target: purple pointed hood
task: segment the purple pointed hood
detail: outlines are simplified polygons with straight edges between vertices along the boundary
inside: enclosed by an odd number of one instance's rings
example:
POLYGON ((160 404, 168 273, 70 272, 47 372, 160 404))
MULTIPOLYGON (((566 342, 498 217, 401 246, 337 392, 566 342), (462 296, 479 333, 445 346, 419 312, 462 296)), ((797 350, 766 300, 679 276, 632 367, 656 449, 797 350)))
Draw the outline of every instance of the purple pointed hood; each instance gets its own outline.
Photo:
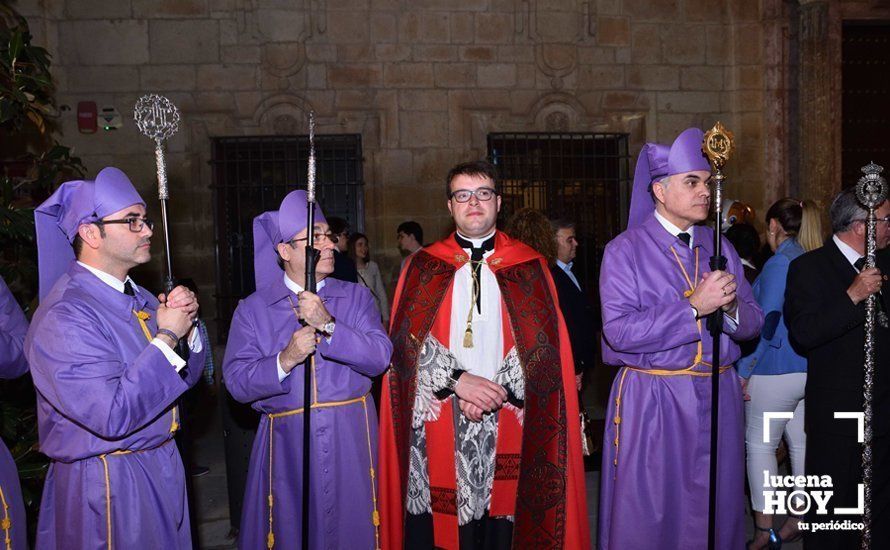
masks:
MULTIPOLYGON (((277 262, 278 255, 276 245, 289 240, 307 227, 307 193, 302 190, 291 191, 285 198, 277 211, 267 211, 253 219, 255 285, 257 290, 274 282, 283 272, 277 262)), ((316 202, 314 214, 316 223, 327 223, 320 206, 316 202)))
POLYGON ((654 204, 650 191, 651 184, 667 176, 699 170, 710 171, 712 167, 702 150, 704 135, 699 128, 689 128, 680 133, 671 146, 654 143, 646 143, 640 152, 636 166, 628 220, 628 229, 641 224, 653 213, 654 204))
POLYGON ((60 276, 65 273, 75 257, 72 245, 80 225, 91 223, 127 207, 138 204, 147 205, 124 172, 114 167, 107 167, 100 171, 94 180, 76 180, 65 182, 45 201, 35 211, 35 223, 38 249, 39 289, 40 298, 45 297, 60 276))

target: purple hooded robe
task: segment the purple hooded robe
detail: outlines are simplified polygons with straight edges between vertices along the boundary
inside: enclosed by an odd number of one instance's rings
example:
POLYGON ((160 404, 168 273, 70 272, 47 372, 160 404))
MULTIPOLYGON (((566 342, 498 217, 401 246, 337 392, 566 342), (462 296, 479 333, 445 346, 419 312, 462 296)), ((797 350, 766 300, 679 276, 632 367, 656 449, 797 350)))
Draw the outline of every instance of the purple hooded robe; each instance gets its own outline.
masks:
MULTIPOLYGON (((17 378, 27 372, 28 368, 23 351, 23 345, 28 326, 26 318, 4 280, 0 277, 0 378, 5 379, 17 378)), ((0 511, 0 536, 10 541, 13 550, 23 550, 27 548, 27 533, 25 512, 16 464, 6 445, 0 442, 0 511)))
MULTIPOLYGON (((702 226, 691 227, 693 249, 668 232, 654 216, 654 205, 648 196, 648 183, 670 174, 711 168, 701 155, 701 131, 686 130, 671 147, 646 145, 638 162, 629 228, 606 245, 600 275, 603 327, 603 362, 621 367, 612 386, 604 436, 598 546, 601 550, 639 548, 694 549, 707 548, 710 441, 711 386, 710 367, 713 344, 704 319, 697 323, 685 294, 690 289, 684 271, 695 286, 699 282, 713 252, 713 229, 702 226), (669 375, 694 366, 689 374, 669 375)), ((742 396, 736 373, 731 367, 720 374, 716 548, 731 550, 744 548, 745 495, 744 424, 742 396)), ((731 365, 740 357, 738 342, 758 335, 764 317, 744 276, 742 264, 729 242, 723 238, 722 251, 728 262, 727 271, 737 276, 738 326, 733 333, 726 323, 721 338, 721 365, 731 365)))
POLYGON ((44 487, 37 533, 37 549, 75 548, 79 549, 192 548, 183 467, 173 436, 179 425, 175 400, 201 377, 206 347, 190 354, 184 379, 159 347, 149 342, 157 331, 156 312, 160 302, 151 293, 134 285, 134 297, 119 291, 73 260, 71 241, 79 226, 142 201, 123 172, 109 167, 98 173, 96 180, 66 182, 36 212, 41 278, 41 298, 24 345, 36 389, 40 450, 52 459, 44 487), (149 315, 142 326, 138 311, 149 315), (58 272, 67 263, 67 272, 58 272))
MULTIPOLYGON (((303 366, 297 365, 283 381, 279 381, 277 356, 287 345, 293 332, 301 327, 294 310, 298 297, 284 283, 284 272, 275 264, 274 245, 292 237, 305 227, 305 193, 296 190, 287 197, 279 211, 259 215, 254 226, 258 290, 239 303, 232 320, 223 368, 226 386, 234 398, 262 413, 250 461, 238 547, 246 549, 266 548, 270 541, 275 548, 298 548, 301 541, 302 494, 303 366)), ((374 403, 370 394, 371 378, 382 373, 389 364, 392 347, 369 289, 362 286, 327 277, 318 293, 337 322, 332 338, 322 338, 315 353, 314 394, 312 411, 310 545, 312 549, 374 548, 377 539, 376 518, 377 483, 370 471, 376 470, 378 422, 374 403)), ((325 221, 317 212, 315 220, 325 221)))

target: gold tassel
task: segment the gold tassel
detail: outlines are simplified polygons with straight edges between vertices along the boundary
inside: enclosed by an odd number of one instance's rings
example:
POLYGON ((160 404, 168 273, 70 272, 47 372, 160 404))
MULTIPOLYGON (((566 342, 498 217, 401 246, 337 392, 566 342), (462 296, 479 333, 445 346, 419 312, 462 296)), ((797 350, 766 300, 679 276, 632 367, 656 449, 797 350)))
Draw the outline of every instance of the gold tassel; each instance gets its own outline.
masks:
POLYGON ((471 269, 471 273, 473 284, 473 289, 470 306, 467 318, 467 327, 464 334, 463 345, 464 348, 474 348, 473 342, 472 323, 474 311, 480 290, 479 287, 481 283, 480 282, 476 272, 471 269))

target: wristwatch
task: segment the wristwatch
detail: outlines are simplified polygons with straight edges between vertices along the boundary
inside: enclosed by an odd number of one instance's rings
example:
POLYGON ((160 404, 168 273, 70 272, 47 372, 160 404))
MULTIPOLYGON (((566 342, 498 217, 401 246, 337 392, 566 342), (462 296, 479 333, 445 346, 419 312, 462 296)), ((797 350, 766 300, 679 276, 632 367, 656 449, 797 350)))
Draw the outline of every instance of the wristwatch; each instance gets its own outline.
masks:
POLYGON ((695 316, 696 321, 700 317, 699 312, 695 306, 690 303, 690 306, 695 316))
POLYGON ((455 369, 447 378, 443 390, 446 390, 452 393, 455 393, 455 388, 457 383, 460 378, 466 371, 455 369))
POLYGON ((333 335, 335 328, 335 318, 332 316, 330 320, 322 326, 321 331, 329 337, 333 335))

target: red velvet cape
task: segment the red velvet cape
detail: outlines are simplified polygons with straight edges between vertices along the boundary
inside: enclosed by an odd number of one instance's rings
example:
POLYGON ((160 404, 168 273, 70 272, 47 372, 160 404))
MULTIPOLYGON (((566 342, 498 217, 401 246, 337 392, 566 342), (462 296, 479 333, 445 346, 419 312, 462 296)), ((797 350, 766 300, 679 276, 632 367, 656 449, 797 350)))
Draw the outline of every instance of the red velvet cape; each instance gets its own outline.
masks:
MULTIPOLYGON (((589 532, 574 370, 567 330, 558 305, 555 288, 544 259, 532 249, 498 231, 493 254, 486 260, 501 289, 505 354, 515 343, 525 377, 524 423, 520 425, 513 414, 500 414, 491 510, 491 515, 514 515, 513 548, 543 549, 548 548, 589 549, 589 532)), ((465 252, 455 243, 453 235, 414 254, 400 276, 395 296, 390 334, 394 344, 392 367, 386 374, 381 404, 380 453, 380 484, 381 540, 384 550, 401 550, 404 546, 404 499, 407 487, 408 455, 416 376, 416 364, 422 342, 431 333, 447 347, 450 334, 451 295, 454 273, 469 260, 465 252)), ((443 403, 439 419, 426 425, 435 547, 459 550, 452 411, 450 399, 443 403)))

